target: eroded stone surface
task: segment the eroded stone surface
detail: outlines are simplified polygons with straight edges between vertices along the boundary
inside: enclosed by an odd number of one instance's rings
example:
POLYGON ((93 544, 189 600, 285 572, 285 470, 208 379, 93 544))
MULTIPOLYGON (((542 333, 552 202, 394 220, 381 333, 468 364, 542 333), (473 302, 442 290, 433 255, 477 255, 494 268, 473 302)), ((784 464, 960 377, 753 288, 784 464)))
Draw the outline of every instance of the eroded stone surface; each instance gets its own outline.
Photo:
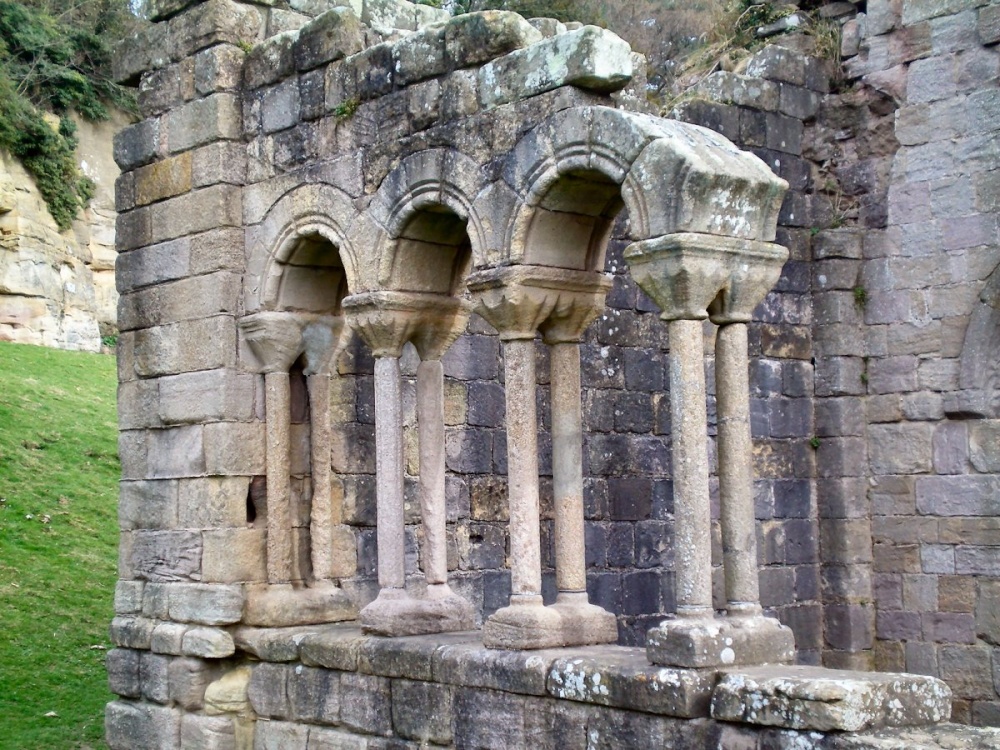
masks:
POLYGON ((797 729, 856 731, 885 726, 916 726, 944 721, 950 717, 952 692, 943 682, 934 678, 913 675, 851 672, 810 667, 762 667, 723 673, 712 697, 712 716, 718 719, 797 729))

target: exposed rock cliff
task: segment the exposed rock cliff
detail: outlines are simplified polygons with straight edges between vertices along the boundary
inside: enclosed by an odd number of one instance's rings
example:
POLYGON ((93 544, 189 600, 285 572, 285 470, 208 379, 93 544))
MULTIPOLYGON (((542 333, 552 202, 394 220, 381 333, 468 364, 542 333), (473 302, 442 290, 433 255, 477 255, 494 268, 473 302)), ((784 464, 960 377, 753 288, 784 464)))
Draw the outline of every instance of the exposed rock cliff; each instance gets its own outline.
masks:
POLYGON ((119 171, 112 156, 112 135, 126 123, 123 115, 117 115, 109 121, 94 123, 78 120, 78 162, 83 172, 97 185, 94 197, 69 230, 60 233, 30 175, 15 158, 0 150, 0 339, 67 349, 100 350, 101 336, 115 330, 117 298, 114 281, 115 235, 114 187, 119 171))

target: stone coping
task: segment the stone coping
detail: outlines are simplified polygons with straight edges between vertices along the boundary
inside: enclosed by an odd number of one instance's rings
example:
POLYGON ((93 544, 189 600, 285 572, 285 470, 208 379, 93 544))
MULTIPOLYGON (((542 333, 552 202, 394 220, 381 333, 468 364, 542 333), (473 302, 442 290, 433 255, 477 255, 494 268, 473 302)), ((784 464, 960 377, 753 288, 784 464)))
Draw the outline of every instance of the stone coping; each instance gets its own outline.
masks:
POLYGON ((544 696, 681 718, 707 717, 718 670, 657 667, 649 664, 644 648, 613 646, 593 646, 522 651, 509 651, 484 648, 479 631, 392 638, 365 635, 357 625, 330 625, 273 629, 238 627, 232 631, 237 648, 266 662, 292 662, 350 672, 493 690, 532 696, 544 696))
POLYGON ((712 718, 746 724, 818 731, 869 730, 887 726, 914 727, 948 719, 951 693, 941 680, 917 675, 853 672, 813 667, 778 665, 734 669, 658 667, 649 663, 644 648, 606 645, 521 651, 485 649, 480 631, 392 638, 366 635, 355 622, 290 628, 258 628, 239 626, 231 630, 237 649, 265 662, 296 663, 345 672, 558 699, 676 718, 712 718))

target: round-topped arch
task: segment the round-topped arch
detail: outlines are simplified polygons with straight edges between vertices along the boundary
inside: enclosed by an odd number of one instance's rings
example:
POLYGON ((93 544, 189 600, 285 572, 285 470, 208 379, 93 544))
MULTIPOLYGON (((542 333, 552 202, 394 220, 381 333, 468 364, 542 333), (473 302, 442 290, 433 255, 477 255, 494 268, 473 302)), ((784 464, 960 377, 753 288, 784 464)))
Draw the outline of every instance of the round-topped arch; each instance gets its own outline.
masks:
POLYGON ((559 112, 525 135, 508 156, 504 170, 502 192, 516 196, 505 219, 500 262, 550 266, 589 271, 603 270, 604 252, 613 222, 622 208, 627 209, 632 240, 640 241, 674 234, 691 233, 762 242, 773 241, 777 216, 787 185, 754 155, 741 151, 723 137, 702 127, 604 107, 580 107, 559 112))
POLYGON ((259 223, 246 229, 247 273, 244 283, 244 306, 247 314, 264 311, 290 311, 315 314, 336 314, 339 310, 339 301, 348 291, 364 287, 366 262, 359 257, 349 232, 359 216, 350 196, 330 185, 317 183, 300 186, 282 195, 270 208, 259 223))
POLYGON ((363 254, 374 260, 376 269, 375 288, 454 295, 458 294, 471 257, 481 257, 485 245, 483 223, 473 205, 475 197, 483 190, 482 171, 474 160, 455 149, 437 148, 417 152, 407 157, 383 180, 355 233, 355 246, 364 248, 363 254))

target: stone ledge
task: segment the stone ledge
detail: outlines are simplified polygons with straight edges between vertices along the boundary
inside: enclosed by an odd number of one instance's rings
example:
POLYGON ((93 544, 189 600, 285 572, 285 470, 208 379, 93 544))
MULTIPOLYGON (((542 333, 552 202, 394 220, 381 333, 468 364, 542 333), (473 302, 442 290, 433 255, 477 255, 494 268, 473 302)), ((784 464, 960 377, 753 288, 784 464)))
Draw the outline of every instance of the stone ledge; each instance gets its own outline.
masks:
POLYGON ((723 672, 713 694, 711 710, 713 718, 759 725, 822 731, 856 731, 884 727, 920 726, 945 721, 950 717, 952 693, 945 683, 935 678, 909 674, 871 673, 801 666, 761 667, 723 672))
POLYGON ((661 668, 650 665, 642 648, 595 646, 567 649, 549 649, 526 652, 488 649, 483 646, 481 632, 466 632, 394 638, 367 636, 355 624, 270 629, 239 627, 233 633, 238 648, 264 661, 287 662, 301 661, 305 665, 391 678, 436 682, 451 686, 495 690, 522 695, 546 696, 596 705, 637 710, 658 715, 687 718, 708 716, 709 702, 717 674, 715 670, 661 668))

